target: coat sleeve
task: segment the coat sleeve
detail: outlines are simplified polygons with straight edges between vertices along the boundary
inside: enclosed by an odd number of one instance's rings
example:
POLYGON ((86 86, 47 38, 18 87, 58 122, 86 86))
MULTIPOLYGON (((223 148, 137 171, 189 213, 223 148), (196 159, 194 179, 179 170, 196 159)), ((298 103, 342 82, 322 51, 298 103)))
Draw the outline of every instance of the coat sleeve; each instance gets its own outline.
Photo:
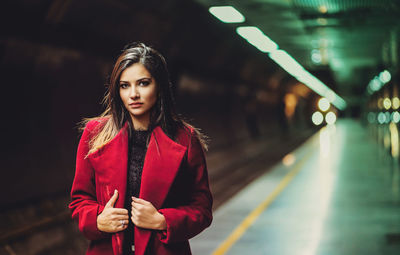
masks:
POLYGON ((88 143, 91 135, 91 131, 96 124, 95 121, 90 121, 87 125, 82 135, 78 146, 76 162, 76 168, 75 177, 72 185, 71 194, 71 202, 69 205, 69 209, 71 210, 73 219, 78 221, 79 230, 83 233, 85 237, 91 240, 101 239, 106 237, 110 234, 98 230, 97 225, 97 215, 103 211, 104 207, 97 202, 95 182, 94 170, 90 163, 89 159, 84 157, 88 154, 89 147, 88 143))
POLYGON ((159 233, 160 241, 164 243, 170 243, 184 241, 194 237, 210 225, 212 221, 212 206, 213 200, 209 185, 208 175, 204 151, 196 134, 192 130, 191 141, 188 148, 188 154, 187 159, 188 171, 193 171, 194 178, 193 181, 193 187, 190 204, 173 208, 164 208, 159 210, 160 213, 164 215, 167 225, 167 229, 159 233))

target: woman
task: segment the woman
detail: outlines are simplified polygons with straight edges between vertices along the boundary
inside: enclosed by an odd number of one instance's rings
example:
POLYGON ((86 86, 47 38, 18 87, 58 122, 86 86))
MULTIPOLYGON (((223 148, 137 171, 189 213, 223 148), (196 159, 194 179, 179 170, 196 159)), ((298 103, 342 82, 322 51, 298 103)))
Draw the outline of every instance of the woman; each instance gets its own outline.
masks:
POLYGON ((84 122, 85 126, 77 151, 76 171, 71 193, 72 201, 69 206, 72 212, 72 217, 78 221, 79 228, 86 237, 91 240, 87 254, 113 254, 117 255, 134 254, 138 255, 151 254, 191 254, 188 240, 210 225, 212 220, 212 197, 209 187, 207 170, 204 152, 207 148, 201 133, 183 120, 175 113, 167 68, 164 58, 155 50, 141 43, 136 43, 126 46, 116 62, 110 78, 110 82, 105 99, 107 106, 105 112, 96 118, 88 119, 84 122))

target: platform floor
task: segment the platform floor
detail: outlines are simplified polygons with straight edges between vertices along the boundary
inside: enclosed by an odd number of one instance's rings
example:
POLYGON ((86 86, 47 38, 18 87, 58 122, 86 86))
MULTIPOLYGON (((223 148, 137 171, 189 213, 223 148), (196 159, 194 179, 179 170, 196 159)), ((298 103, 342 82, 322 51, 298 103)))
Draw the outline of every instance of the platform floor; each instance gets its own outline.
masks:
POLYGON ((383 157, 378 145, 359 122, 352 120, 340 120, 335 126, 325 127, 295 151, 284 158, 281 163, 251 183, 215 211, 212 225, 199 235, 190 240, 193 254, 203 255, 208 254, 218 255, 227 254, 231 255, 242 254, 254 255, 261 254, 284 255, 311 255, 400 254, 400 200, 398 168, 394 167, 389 157, 383 157))

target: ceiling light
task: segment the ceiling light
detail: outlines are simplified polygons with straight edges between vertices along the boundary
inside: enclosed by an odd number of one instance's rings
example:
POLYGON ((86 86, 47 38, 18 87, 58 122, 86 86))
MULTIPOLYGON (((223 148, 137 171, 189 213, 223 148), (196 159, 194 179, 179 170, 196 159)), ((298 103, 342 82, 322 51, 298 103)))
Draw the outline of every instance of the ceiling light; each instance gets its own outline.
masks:
POLYGON ((278 45, 267 36, 258 28, 254 26, 243 26, 238 28, 237 27, 236 32, 245 39, 251 44, 257 48, 262 52, 266 53, 275 51, 278 47, 278 45))
POLYGON ((298 80, 307 86, 319 95, 328 99, 330 103, 331 103, 337 108, 343 111, 346 107, 346 102, 339 96, 322 82, 307 71, 303 69, 303 71, 299 72, 299 74, 293 76, 298 80))
POLYGON ((283 50, 278 50, 274 51, 269 54, 270 58, 280 65, 283 69, 293 76, 295 77, 300 74, 304 71, 304 68, 291 56, 285 51, 283 50))
POLYGON ((378 123, 380 124, 384 124, 386 121, 386 116, 383 112, 379 112, 378 117, 378 123))
POLYGON ((327 11, 328 11, 326 6, 324 5, 322 5, 318 8, 321 13, 327 13, 327 11))
POLYGON ((392 113, 391 116, 393 122, 395 123, 399 123, 400 121, 400 113, 397 111, 396 111, 392 113))
POLYGON ((322 113, 317 111, 318 112, 314 112, 312 115, 312 121, 315 125, 319 125, 322 124, 324 118, 322 113))
POLYGON ((367 87, 367 91, 371 94, 372 94, 377 91, 378 91, 387 83, 391 80, 391 75, 389 71, 385 70, 378 74, 380 75, 374 77, 369 83, 367 87))
POLYGON ((392 108, 396 110, 400 107, 400 101, 398 97, 394 97, 392 100, 392 108))
POLYGON ((383 105, 386 110, 390 109, 391 107, 391 100, 389 98, 385 98, 383 101, 383 105))
POLYGON ((319 64, 321 63, 322 59, 322 58, 321 54, 319 50, 314 49, 313 51, 312 49, 311 55, 311 59, 314 63, 319 64))
POLYGON ((233 7, 231 6, 215 6, 209 8, 209 12, 224 23, 241 23, 245 21, 245 17, 237 10, 233 7))
POLYGON ((328 112, 326 116, 325 115, 325 119, 327 123, 327 124, 331 125, 335 123, 337 118, 335 113, 331 112, 328 112))
POLYGON ((329 100, 323 97, 318 101, 318 107, 319 107, 321 111, 327 111, 329 109, 330 105, 329 100))
POLYGON ((385 70, 379 74, 379 79, 382 83, 386 83, 390 81, 391 79, 391 75, 389 71, 385 70))
MULTIPOLYGON (((272 59, 286 71, 300 81, 310 88, 322 97, 325 97, 337 108, 343 111, 346 106, 346 102, 342 98, 337 95, 324 84, 307 71, 293 58, 285 51, 277 49, 280 47, 266 35, 258 27, 252 26, 240 26, 242 27, 237 27, 236 32, 263 53, 269 53, 270 58, 272 59)), ((210 13, 211 13, 223 22, 244 22, 244 17, 238 11, 231 6, 216 6, 208 8, 210 13), (231 18, 235 16, 236 18, 231 18)))
POLYGON ((390 112, 386 111, 388 112, 385 112, 385 117, 386 123, 389 123, 390 121, 390 116, 391 116, 390 112))

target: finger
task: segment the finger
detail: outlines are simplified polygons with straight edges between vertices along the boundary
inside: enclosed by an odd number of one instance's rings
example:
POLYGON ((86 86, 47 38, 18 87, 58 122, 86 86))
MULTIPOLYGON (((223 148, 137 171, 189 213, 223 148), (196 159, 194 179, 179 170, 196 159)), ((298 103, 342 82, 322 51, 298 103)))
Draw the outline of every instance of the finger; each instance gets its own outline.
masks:
POLYGON ((113 214, 109 216, 108 219, 109 220, 113 222, 118 222, 116 221, 124 220, 129 218, 129 215, 121 215, 113 214))
POLYGON ((129 215, 119 215, 114 218, 114 219, 119 221, 124 220, 129 220, 129 215))
POLYGON ((146 206, 145 205, 136 203, 132 203, 132 208, 135 208, 137 210, 143 210, 146 206))
POLYGON ((122 220, 118 220, 118 224, 122 226, 123 225, 128 225, 129 221, 129 219, 122 219, 124 220, 120 219, 122 220))
POLYGON ((113 208, 114 209, 110 212, 113 214, 122 215, 128 215, 128 210, 123 208, 113 208))
POLYGON ((122 231, 128 228, 128 224, 123 224, 125 225, 121 226, 122 230, 120 231, 122 231))
POLYGON ((106 204, 105 207, 109 208, 113 208, 116 201, 118 197, 118 191, 115 189, 114 193, 112 197, 110 199, 106 204))
POLYGON ((143 199, 137 198, 132 196, 132 201, 136 203, 142 204, 146 204, 149 203, 149 202, 143 199))
POLYGON ((141 206, 140 204, 133 202, 131 203, 132 207, 133 208, 137 208, 141 206))
POLYGON ((119 220, 114 224, 116 224, 116 228, 118 229, 122 229, 123 230, 127 228, 128 226, 129 221, 127 220, 119 220))

